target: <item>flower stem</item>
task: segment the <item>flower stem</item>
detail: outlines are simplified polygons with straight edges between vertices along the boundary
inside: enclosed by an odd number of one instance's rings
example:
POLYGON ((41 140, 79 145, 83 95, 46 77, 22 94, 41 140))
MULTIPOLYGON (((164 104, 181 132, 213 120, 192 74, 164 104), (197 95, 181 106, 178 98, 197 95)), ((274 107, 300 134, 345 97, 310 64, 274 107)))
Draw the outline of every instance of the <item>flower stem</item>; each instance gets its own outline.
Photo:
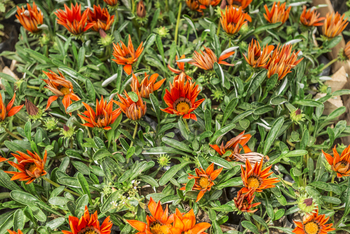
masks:
POLYGON ((136 122, 133 135, 133 140, 130 145, 130 147, 132 147, 135 139, 138 127, 138 122, 136 122))
POLYGON ((245 81, 246 83, 249 82, 255 73, 256 72, 252 72, 249 78, 245 81))
POLYGON ((187 121, 186 120, 186 119, 183 119, 184 122, 187 130, 188 130, 189 133, 190 131, 187 121))
MULTIPOLYGON (((43 176, 42 178, 47 182, 51 184, 56 187, 60 187, 62 186, 54 182, 46 177, 43 176)), ((80 197, 81 195, 77 193, 65 188, 64 191, 71 193, 72 195, 76 195, 76 196, 80 197)))
MULTIPOLYGON (((334 175, 336 174, 332 175, 331 183, 334 184, 335 178, 336 175, 334 175)), ((331 196, 332 198, 333 193, 331 190, 329 193, 330 198, 331 196)), ((333 208, 333 204, 330 204, 330 208, 332 209, 333 208)), ((333 214, 333 218, 334 220, 334 216, 333 214)))
POLYGON ((11 136, 17 139, 18 140, 24 140, 22 138, 8 130, 9 129, 5 128, 5 131, 11 136))
POLYGON ((39 90, 41 88, 38 87, 27 85, 27 88, 35 89, 39 90))
POLYGON ((217 36, 218 36, 220 32, 221 27, 220 26, 220 19, 218 23, 217 34, 216 32, 217 36))
POLYGON ((175 33, 175 44, 177 44, 178 31, 181 15, 182 5, 182 1, 180 1, 179 5, 178 14, 176 26, 175 33))
POLYGON ((324 66, 321 70, 322 71, 337 61, 338 61, 338 57, 334 59, 324 66))

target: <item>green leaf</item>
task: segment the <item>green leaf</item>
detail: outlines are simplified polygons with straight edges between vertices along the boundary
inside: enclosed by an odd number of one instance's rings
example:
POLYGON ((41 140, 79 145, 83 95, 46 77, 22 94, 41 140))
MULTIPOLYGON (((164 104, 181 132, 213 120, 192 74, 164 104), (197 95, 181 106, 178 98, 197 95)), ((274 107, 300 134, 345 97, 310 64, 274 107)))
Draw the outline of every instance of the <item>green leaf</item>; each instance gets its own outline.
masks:
POLYGON ((69 201, 69 199, 65 197, 54 197, 50 198, 48 202, 49 202, 49 204, 57 206, 65 206, 69 201))
POLYGON ((217 189, 221 189, 220 190, 227 187, 236 187, 241 186, 243 185, 243 181, 242 181, 241 177, 234 177, 236 178, 232 178, 227 181, 223 183, 219 183, 221 184, 217 185, 217 189))
POLYGON ((175 176, 177 172, 187 165, 193 163, 191 162, 187 162, 179 164, 173 166, 167 171, 165 172, 161 178, 160 177, 159 184, 160 186, 164 186, 169 180, 175 176))
POLYGON ((150 99, 152 106, 155 111, 157 118, 158 122, 160 122, 160 114, 161 116, 160 106, 158 100, 154 95, 152 92, 150 95, 150 99))
POLYGON ((315 181, 310 184, 310 185, 315 187, 324 191, 332 191, 332 188, 328 183, 320 181, 315 181))
POLYGON ((335 197, 326 196, 322 196, 322 200, 327 203, 335 204, 336 205, 340 205, 342 203, 340 199, 335 197))
POLYGON ((254 220, 255 220, 260 224, 266 229, 269 230, 268 226, 265 220, 259 216, 254 214, 252 216, 254 220))
POLYGON ((73 166, 81 173, 85 175, 89 175, 90 174, 90 170, 88 166, 84 163, 79 161, 72 161, 73 166))
POLYGON ((4 234, 8 232, 7 231, 9 228, 10 230, 13 225, 13 214, 10 214, 12 215, 8 217, 4 222, 0 224, 0 234, 4 234))
POLYGON ((283 209, 279 209, 275 214, 275 219, 273 220, 278 220, 282 218, 285 212, 285 210, 283 209))
POLYGON ((103 148, 101 149, 98 150, 98 152, 97 150, 93 156, 93 160, 96 161, 97 161, 104 158, 108 156, 109 157, 113 155, 107 150, 108 149, 103 148))
POLYGON ((346 217, 350 212, 350 180, 348 180, 348 183, 346 192, 346 196, 347 196, 345 200, 346 201, 345 203, 345 207, 343 215, 343 217, 346 217))
POLYGON ((11 76, 7 74, 0 72, 0 78, 8 81, 13 83, 17 82, 17 80, 11 76))
POLYGON ((340 36, 337 36, 333 38, 326 44, 326 48, 329 48, 330 49, 334 47, 340 43, 343 38, 342 35, 338 35, 340 36))
POLYGON ((195 183, 195 179, 192 179, 188 181, 185 187, 185 191, 188 192, 188 191, 192 191, 192 189, 195 183))
POLYGON ((45 227, 47 227, 51 229, 52 230, 54 230, 61 226, 61 225, 65 223, 65 218, 63 217, 59 217, 57 218, 56 218, 52 220, 51 221, 46 223, 45 227))
POLYGON ((17 209, 13 216, 14 231, 15 230, 19 230, 17 229, 23 230, 25 223, 26 219, 24 214, 22 210, 21 209, 17 209))
POLYGON ((157 181, 152 177, 147 175, 142 175, 140 176, 139 177, 139 178, 148 184, 149 184, 154 187, 159 187, 159 185, 157 181))
POLYGON ((157 23, 157 21, 159 17, 160 12, 160 8, 158 8, 153 14, 152 16, 153 18, 150 25, 150 29, 152 32, 157 23))
POLYGON ((332 120, 336 118, 346 112, 346 108, 347 107, 343 106, 341 107, 340 107, 336 109, 329 114, 324 121, 325 122, 332 120))
POLYGON ((173 147, 159 146, 161 147, 157 147, 146 149, 141 153, 144 154, 172 154, 189 155, 179 150, 172 148, 173 147))
POLYGON ((88 183, 87 182, 83 174, 79 173, 78 172, 77 179, 78 177, 78 181, 84 193, 84 194, 88 195, 90 203, 92 204, 91 196, 88 183))
POLYGON ((233 168, 233 167, 229 162, 222 158, 214 156, 210 157, 209 156, 208 160, 213 163, 221 167, 223 167, 229 169, 233 168))
POLYGON ((239 122, 241 120, 242 120, 253 113, 255 111, 253 110, 248 110, 246 111, 245 111, 242 113, 238 115, 232 120, 231 124, 233 124, 239 122))
POLYGON ((177 149, 183 151, 190 153, 192 153, 192 151, 189 147, 188 144, 186 144, 182 142, 180 142, 176 140, 165 137, 163 137, 162 140, 164 143, 177 149))
POLYGON ((268 155, 267 154, 275 140, 279 131, 281 128, 284 122, 284 121, 283 117, 279 117, 273 124, 269 132, 265 141, 265 142, 263 150, 263 154, 266 155, 268 155))
POLYGON ((137 102, 139 98, 138 99, 138 95, 134 92, 128 92, 129 97, 130 97, 133 102, 137 102))
POLYGON ((247 92, 247 96, 249 97, 253 94, 254 94, 256 90, 260 87, 262 83, 265 79, 267 76, 267 71, 265 68, 264 70, 260 72, 254 77, 253 78, 252 83, 248 91, 247 92))
POLYGON ((179 130, 180 130, 182 136, 187 140, 189 139, 189 134, 186 126, 185 125, 185 121, 188 121, 182 118, 179 118, 178 121, 179 130))
POLYGON ((255 234, 259 234, 260 233, 257 227, 252 223, 248 221, 242 221, 241 224, 244 228, 246 228, 255 234))
POLYGON ((95 102, 96 100, 96 96, 95 89, 91 81, 89 80, 91 79, 86 79, 86 90, 89 97, 90 101, 95 102))
POLYGON ((83 107, 83 100, 78 100, 80 101, 77 101, 73 103, 66 109, 67 113, 70 113, 78 110, 83 107))
POLYGON ((314 107, 323 107, 323 103, 321 103, 321 102, 310 99, 306 99, 304 100, 299 100, 292 103, 295 105, 307 106, 314 107))
POLYGON ((282 24, 279 22, 278 23, 272 24, 264 24, 261 26, 256 28, 254 33, 257 34, 261 33, 262 32, 266 32, 266 30, 273 29, 278 27, 282 24))
POLYGON ((233 123, 230 124, 222 128, 215 132, 212 138, 211 137, 210 144, 211 144, 219 137, 225 134, 233 129, 236 125, 233 123))
MULTIPOLYGON (((338 90, 332 93, 332 96, 339 96, 346 95, 350 95, 350 90, 348 89, 344 89, 342 90, 338 90)), ((1 74, 0 72, 0 76, 1 78, 1 74)))
POLYGON ((216 61, 214 64, 214 69, 219 78, 220 78, 222 87, 225 87, 225 76, 222 68, 216 61))

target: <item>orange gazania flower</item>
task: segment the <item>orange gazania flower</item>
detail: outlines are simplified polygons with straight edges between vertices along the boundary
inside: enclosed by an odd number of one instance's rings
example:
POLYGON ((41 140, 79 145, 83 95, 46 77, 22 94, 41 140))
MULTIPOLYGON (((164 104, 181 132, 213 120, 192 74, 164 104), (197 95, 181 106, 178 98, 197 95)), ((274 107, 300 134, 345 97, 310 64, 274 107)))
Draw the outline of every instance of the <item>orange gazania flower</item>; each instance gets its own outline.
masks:
POLYGON ((259 42, 256 40, 252 39, 251 43, 249 44, 248 51, 248 57, 247 57, 243 54, 244 57, 246 61, 251 67, 255 68, 262 67, 266 67, 268 62, 269 61, 271 52, 274 50, 274 46, 272 45, 267 45, 263 48, 262 52, 259 42))
POLYGON ((286 22, 289 17, 290 9, 291 11, 291 5, 286 11, 286 3, 283 3, 281 6, 279 1, 277 4, 276 2, 274 2, 270 12, 266 4, 264 7, 265 7, 266 14, 264 14, 265 19, 270 23, 275 23, 280 22, 283 24, 286 22))
POLYGON ((233 7, 226 7, 225 12, 221 12, 221 15, 220 22, 223 28, 226 33, 232 35, 236 34, 240 30, 243 25, 247 23, 247 21, 251 22, 251 18, 248 14, 243 12, 242 7, 237 8, 233 7))
POLYGON ((242 9, 244 9, 248 7, 253 0, 227 0, 229 5, 232 6, 236 7, 237 8, 242 7, 242 9))
POLYGON ((20 8, 17 5, 17 13, 16 17, 20 22, 23 27, 28 31, 34 34, 38 33, 42 30, 38 28, 38 24, 39 25, 43 24, 43 15, 38 9, 34 1, 33 3, 33 7, 31 7, 27 2, 27 8, 25 11, 24 7, 20 8))
POLYGON ((253 189, 249 189, 248 192, 244 193, 243 193, 242 189, 237 193, 237 197, 234 198, 234 202, 236 207, 242 212, 255 213, 257 210, 258 209, 252 210, 251 209, 261 204, 260 202, 256 203, 253 204, 253 203, 255 196, 254 194, 255 190, 253 189))
MULTIPOLYGON (((186 75, 187 80, 192 80, 192 78, 186 74, 185 69, 185 63, 183 62, 177 62, 178 58, 179 59, 177 55, 176 56, 176 63, 178 67, 178 69, 172 68, 169 63, 168 66, 168 67, 170 71, 178 75, 177 78, 179 78, 179 76, 182 72, 183 73, 186 75)), ((185 59, 186 58, 185 55, 183 55, 179 58, 181 59, 185 59)))
POLYGON ((10 233, 8 234, 23 234, 21 230, 19 228, 17 232, 16 231, 6 230, 10 233))
POLYGON ((59 75, 50 70, 50 72, 43 72, 47 75, 48 79, 43 81, 47 84, 46 88, 47 88, 56 95, 50 97, 47 104, 46 109, 46 110, 50 107, 51 103, 59 98, 57 97, 63 97, 62 102, 65 109, 65 111, 72 102, 72 100, 77 101, 81 99, 73 92, 73 87, 72 83, 68 80, 65 79, 65 78, 60 71, 59 75))
POLYGON ((163 209, 160 203, 160 201, 159 200, 157 204, 151 196, 149 203, 148 204, 148 208, 151 214, 151 216, 147 215, 146 219, 147 223, 144 223, 140 221, 136 220, 126 220, 132 227, 139 231, 137 234, 152 234, 167 233, 168 227, 165 226, 173 223, 174 219, 174 215, 169 216, 168 207, 167 205, 166 208, 163 212, 163 209))
POLYGON ((324 35, 330 38, 336 37, 337 36, 341 34, 348 24, 347 18, 345 18, 345 14, 344 14, 341 16, 338 12, 334 14, 328 13, 327 12, 326 18, 324 22, 322 30, 323 34, 324 35))
POLYGON ((134 102, 129 96, 125 90, 125 98, 118 94, 118 95, 120 102, 114 101, 120 108, 121 110, 127 117, 128 118, 132 120, 138 120, 142 118, 146 113, 147 107, 145 103, 143 102, 139 92, 137 90, 136 94, 138 95, 138 99, 137 102, 134 102))
POLYGON ((350 41, 348 43, 347 41, 347 45, 346 43, 344 50, 344 53, 348 60, 349 58, 350 60, 350 41))
POLYGON ((260 163, 256 163, 252 168, 250 161, 246 159, 246 170, 244 170, 244 168, 241 164, 241 177, 243 182, 244 188, 242 188, 242 192, 245 193, 249 191, 249 189, 253 189, 257 192, 262 192, 263 189, 266 189, 275 187, 275 185, 274 184, 279 182, 280 181, 276 178, 267 178, 274 172, 269 172, 272 166, 272 165, 262 170, 263 162, 263 158, 262 158, 260 163))
POLYGON ((88 13, 88 23, 93 25, 92 29, 95 31, 99 31, 99 29, 101 29, 105 31, 109 30, 114 20, 114 15, 111 17, 107 9, 105 8, 101 8, 99 4, 99 6, 94 5, 94 9, 92 12, 89 8, 88 13))
POLYGON ((181 116, 185 119, 192 119, 196 121, 197 119, 196 115, 192 113, 205 99, 201 99, 196 102, 197 97, 200 92, 198 85, 189 81, 185 81, 185 76, 183 73, 176 81, 175 79, 172 85, 170 82, 170 92, 167 88, 164 96, 164 100, 168 107, 164 109, 160 109, 163 111, 170 114, 175 114, 181 116))
POLYGON ((112 7, 117 6, 118 2, 118 0, 104 0, 104 1, 107 5, 112 6, 112 7))
POLYGON ((163 232, 166 234, 181 234, 185 233, 194 234, 205 234, 204 231, 209 228, 211 224, 204 222, 196 224, 196 218, 193 209, 191 209, 188 213, 184 214, 182 214, 176 207, 176 214, 175 214, 173 226, 170 228, 170 232, 163 232))
POLYGON ((192 11, 203 12, 202 9, 205 9, 206 7, 202 5, 197 1, 199 0, 186 0, 186 3, 187 5, 192 11))
POLYGON ((206 6, 207 7, 209 7, 210 5, 213 6, 217 6, 220 2, 222 0, 198 0, 200 3, 201 4, 204 6, 204 10, 206 6))
MULTIPOLYGON (((27 154, 20 152, 21 151, 16 151, 17 154, 11 152, 12 156, 13 156, 17 159, 18 163, 15 163, 11 161, 7 161, 11 166, 19 170, 19 172, 11 171, 5 171, 6 173, 11 174, 13 175, 11 179, 12 180, 14 180, 27 181, 26 185, 31 183, 36 179, 47 174, 47 173, 44 169, 45 164, 47 159, 47 151, 45 151, 44 157, 42 160, 40 157, 37 153, 33 153, 28 150, 27 149, 27 154)), ((5 161, 8 160, 1 157, 0 157, 1 161, 5 161)))
POLYGON ((93 214, 92 213, 90 217, 90 214, 88 209, 86 205, 84 214, 80 219, 76 217, 72 216, 69 216, 69 223, 71 230, 72 231, 63 231, 62 230, 63 234, 75 234, 79 233, 84 234, 92 233, 105 234, 110 234, 113 224, 110 220, 110 217, 108 217, 104 220, 102 224, 99 223, 97 211, 93 214))
POLYGON ((336 149, 336 145, 333 149, 333 158, 331 155, 326 153, 322 150, 323 154, 325 157, 327 161, 331 166, 332 170, 336 172, 337 173, 337 177, 340 178, 344 176, 350 176, 350 146, 348 146, 339 156, 339 154, 336 149))
POLYGON ((214 63, 217 62, 217 63, 229 66, 234 66, 234 64, 230 64, 224 61, 222 61, 226 59, 235 53, 234 51, 223 54, 219 57, 219 62, 214 52, 210 49, 206 47, 204 47, 205 51, 200 51, 201 53, 194 51, 193 59, 194 60, 189 62, 189 63, 195 66, 205 70, 212 70, 214 66, 214 63))
POLYGON ((2 96, 1 94, 0 97, 0 112, 1 110, 0 117, 0 121, 3 121, 7 118, 5 117, 10 117, 14 115, 20 111, 24 105, 16 106, 13 107, 14 102, 16 97, 16 93, 14 93, 14 95, 12 99, 10 101, 6 107, 3 101, 2 96))
MULTIPOLYGON (((197 168, 195 169, 196 175, 191 175, 190 173, 188 179, 195 179, 195 183, 192 189, 193 190, 198 190, 200 191, 197 197, 196 202, 197 202, 203 197, 206 192, 211 190, 211 188, 214 184, 214 180, 218 177, 221 172, 223 168, 218 169, 214 171, 214 163, 212 163, 205 171, 201 168, 197 168)), ((180 189, 181 190, 185 190, 186 185, 180 189)))
POLYGON ((304 25, 309 27, 312 26, 322 26, 323 24, 324 23, 320 21, 322 21, 326 18, 324 17, 318 17, 321 15, 314 9, 309 9, 307 12, 306 7, 305 5, 303 8, 303 11, 300 17, 300 22, 304 25))
POLYGON ((149 74, 148 76, 146 72, 144 75, 144 79, 141 81, 141 85, 139 82, 136 76, 133 74, 132 73, 133 77, 131 85, 132 91, 135 92, 139 91, 142 98, 149 98, 149 95, 160 88, 163 83, 164 83, 166 79, 165 78, 161 80, 156 83, 157 77, 158 79, 159 74, 156 73, 154 74, 149 78, 149 74))
POLYGON ((56 10, 58 11, 54 13, 57 17, 57 23, 64 26, 64 27, 74 35, 79 35, 86 31, 95 25, 92 23, 87 23, 87 17, 88 13, 90 10, 88 9, 83 12, 83 14, 81 14, 81 4, 76 3, 75 7, 72 2, 71 5, 71 9, 65 4, 64 3, 65 11, 61 10, 62 9, 56 10))
POLYGON ((315 212, 307 216, 304 216, 303 221, 304 222, 294 221, 296 227, 293 231, 293 233, 298 234, 326 234, 330 232, 336 230, 331 226, 334 224, 325 224, 328 222, 329 218, 324 215, 318 215, 318 209, 316 209, 315 212))
POLYGON ((141 54, 144 48, 142 47, 143 43, 142 41, 135 53, 130 34, 129 36, 128 47, 121 41, 120 40, 121 46, 118 43, 117 45, 113 43, 114 50, 112 55, 116 58, 111 60, 115 61, 118 64, 123 66, 125 72, 129 75, 131 74, 132 70, 132 64, 136 62, 141 54))

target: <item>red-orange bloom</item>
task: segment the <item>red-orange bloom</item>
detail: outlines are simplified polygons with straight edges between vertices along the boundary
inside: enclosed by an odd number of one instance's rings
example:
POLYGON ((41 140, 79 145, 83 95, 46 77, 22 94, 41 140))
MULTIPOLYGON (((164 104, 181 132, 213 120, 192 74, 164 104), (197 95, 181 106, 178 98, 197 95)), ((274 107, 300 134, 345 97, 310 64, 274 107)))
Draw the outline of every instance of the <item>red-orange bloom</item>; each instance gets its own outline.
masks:
POLYGON ((104 0, 104 1, 107 5, 112 6, 112 7, 117 6, 118 2, 118 0, 104 0))
POLYGON ((50 97, 48 100, 47 104, 46 109, 48 109, 52 103, 54 101, 58 99, 58 97, 63 97, 62 101, 63 105, 65 108, 65 110, 71 105, 72 101, 77 101, 81 99, 73 92, 73 87, 72 83, 68 80, 65 79, 65 78, 60 71, 59 75, 50 70, 50 72, 43 72, 47 75, 48 79, 43 81, 47 84, 46 88, 47 88, 56 95, 50 97))
MULTIPOLYGON (((12 180, 14 180, 27 181, 26 185, 31 183, 36 179, 47 174, 47 173, 44 169, 45 164, 47 159, 47 151, 45 151, 44 157, 42 160, 40 157, 37 153, 33 153, 28 150, 27 149, 27 154, 20 152, 21 151, 16 151, 17 154, 11 152, 12 156, 13 156, 17 159, 18 163, 15 163, 11 161, 7 161, 11 166, 19 170, 19 172, 11 171, 5 171, 6 173, 11 174, 13 175, 11 179, 12 180)), ((5 161, 8 160, 1 157, 0 157, 1 161, 5 161)))
POLYGON ((288 20, 290 11, 291 9, 291 5, 286 11, 286 3, 283 3, 281 6, 279 1, 277 4, 276 2, 274 2, 270 12, 266 4, 264 7, 265 7, 266 14, 264 14, 265 19, 270 23, 276 23, 280 22, 283 24, 288 20))
POLYGON ((170 229, 170 232, 164 232, 164 234, 181 234, 185 233, 194 234, 205 234, 204 231, 209 228, 211 224, 204 222, 196 224, 196 218, 193 209, 191 209, 188 213, 184 214, 182 214, 176 207, 176 212, 173 225, 170 229))
POLYGON ((120 108, 113 110, 113 101, 108 102, 104 100, 102 95, 100 103, 97 99, 96 101, 96 112, 86 103, 82 102, 85 107, 87 111, 83 112, 83 115, 78 114, 80 118, 88 122, 87 123, 81 125, 88 127, 92 127, 102 128, 106 130, 110 130, 111 129, 110 125, 114 123, 121 113, 121 112, 120 108))
POLYGON ((316 209, 315 212, 307 216, 304 216, 303 221, 304 222, 294 221, 296 227, 293 231, 293 233, 298 234, 326 234, 335 230, 335 228, 331 228, 333 224, 325 224, 328 222, 329 218, 324 215, 318 215, 318 209, 316 209))
POLYGON ((337 173, 337 177, 340 178, 344 176, 350 176, 350 146, 348 146, 339 156, 339 154, 336 149, 336 145, 333 149, 333 157, 329 154, 326 153, 322 150, 324 156, 331 167, 333 171, 337 173))
POLYGON ((242 7, 242 9, 244 9, 248 7, 253 0, 227 0, 228 4, 231 6, 233 6, 237 8, 242 7))
POLYGON ((322 26, 323 24, 323 22, 322 21, 326 18, 324 17, 318 17, 321 15, 314 9, 309 9, 307 12, 306 7, 305 5, 303 8, 303 11, 300 17, 300 22, 304 25, 309 27, 312 26, 322 26))
POLYGON ((27 9, 24 9, 24 7, 20 8, 17 5, 17 13, 16 17, 20 22, 23 27, 28 31, 34 34, 38 33, 42 30, 38 28, 38 24, 39 25, 43 24, 43 15, 38 9, 34 1, 33 3, 33 7, 31 7, 27 2, 27 9))
POLYGON ((164 109, 160 109, 163 111, 170 114, 175 114, 179 116, 183 116, 184 119, 192 119, 196 121, 197 119, 196 115, 192 113, 205 99, 201 99, 196 102, 197 97, 200 92, 198 85, 189 81, 185 81, 185 76, 183 73, 176 81, 175 79, 172 85, 170 82, 170 92, 167 88, 164 96, 164 100, 168 107, 164 109))
POLYGON ((1 110, 0 117, 0 121, 4 121, 6 117, 10 117, 14 115, 20 111, 24 105, 16 106, 13 107, 14 102, 16 97, 16 93, 14 93, 14 95, 12 99, 10 101, 6 107, 3 101, 2 96, 1 94, 0 97, 0 112, 1 110))
POLYGON ((138 120, 142 118, 146 113, 147 107, 145 103, 143 102, 139 92, 137 91, 136 93, 138 97, 138 101, 134 102, 127 93, 125 90, 125 98, 118 94, 118 95, 120 102, 114 101, 120 108, 121 110, 127 117, 128 118, 132 120, 138 120))
POLYGON ((261 204, 260 202, 256 203, 253 204, 253 203, 255 196, 254 194, 255 190, 253 189, 249 189, 248 192, 244 193, 241 188, 241 190, 237 193, 237 197, 234 198, 234 202, 236 207, 242 212, 255 213, 257 210, 258 209, 252 210, 251 209, 261 204))
POLYGON ((347 45, 346 43, 344 50, 344 53, 348 60, 349 58, 350 60, 350 41, 348 43, 347 41, 347 45))
POLYGON ((253 189, 257 192, 262 192, 263 189, 266 189, 275 187, 275 185, 274 184, 279 182, 280 181, 276 178, 267 178, 274 172, 269 172, 272 166, 272 165, 262 170, 263 162, 263 158, 262 158, 260 163, 256 163, 252 168, 250 161, 246 159, 246 170, 244 170, 244 168, 241 164, 241 177, 243 182, 244 188, 242 188, 242 192, 245 193, 249 191, 249 189, 253 189))
POLYGON ((249 44, 248 51, 248 57, 247 57, 243 54, 244 57, 246 61, 251 67, 255 68, 262 67, 266 67, 268 62, 269 61, 271 52, 274 50, 274 46, 272 45, 267 45, 263 48, 262 52, 259 42, 256 40, 252 39, 251 43, 249 44))
POLYGON ((109 30, 114 20, 114 15, 111 17, 107 9, 105 8, 101 8, 99 4, 99 6, 94 5, 94 9, 92 12, 89 8, 88 13, 88 23, 93 25, 92 29, 95 31, 99 31, 99 29, 101 29, 105 31, 109 30))
POLYGON ((165 78, 157 82, 156 81, 159 75, 159 74, 156 73, 154 74, 149 78, 149 74, 148 76, 146 72, 144 75, 144 79, 141 81, 141 85, 139 82, 137 77, 133 74, 132 73, 133 77, 131 85, 132 91, 135 92, 139 91, 142 98, 149 98, 150 94, 159 89, 166 79, 165 78))
POLYGON ((120 40, 121 46, 118 43, 117 45, 113 43, 114 50, 112 55, 116 58, 111 60, 115 61, 118 64, 123 66, 125 72, 129 75, 132 73, 132 64, 136 62, 141 54, 144 48, 142 47, 143 43, 142 41, 135 53, 130 34, 129 36, 128 47, 121 41, 120 40))
POLYGON ((6 230, 10 233, 8 234, 23 234, 21 230, 19 228, 17 232, 16 231, 6 230))
POLYGON ((93 214, 92 213, 90 217, 90 214, 88 209, 86 205, 84 214, 80 219, 78 218, 73 216, 69 216, 69 223, 71 230, 72 231, 63 231, 62 230, 63 234, 86 234, 91 233, 106 234, 110 234, 113 224, 110 220, 110 217, 108 217, 104 220, 102 224, 99 223, 97 211, 93 214))
POLYGON ((338 12, 334 14, 328 13, 324 22, 322 30, 323 34, 324 35, 330 38, 336 37, 337 36, 341 34, 348 24, 347 18, 345 18, 345 14, 344 14, 341 16, 338 12))
POLYGON ((81 4, 76 3, 75 7, 72 2, 71 5, 71 10, 65 3, 64 8, 65 6, 65 11, 61 10, 62 9, 56 10, 58 11, 54 13, 57 17, 57 23, 64 26, 64 27, 74 35, 79 35, 86 31, 95 25, 92 23, 87 23, 87 17, 89 10, 89 9, 85 10, 82 15, 81 12, 81 4))
POLYGON ((205 9, 206 7, 202 5, 197 1, 199 0, 186 0, 186 3, 187 5, 192 11, 203 12, 202 9, 205 9))
MULTIPOLYGON (((211 188, 214 184, 214 180, 218 177, 221 172, 223 168, 218 169, 214 171, 214 163, 213 163, 205 170, 201 168, 197 168, 195 169, 196 175, 191 175, 190 173, 188 179, 195 179, 195 183, 192 189, 193 190, 198 190, 200 191, 197 197, 196 203, 197 202, 203 197, 206 192, 211 190, 211 188)), ((183 186, 180 190, 185 190, 187 186, 183 186)))
POLYGON ((212 70, 214 66, 215 62, 225 65, 230 66, 234 66, 234 64, 230 64, 222 60, 224 60, 228 58, 235 53, 234 51, 228 52, 223 54, 223 52, 219 58, 219 62, 214 52, 210 49, 206 47, 204 47, 205 51, 200 51, 200 53, 194 50, 193 61, 188 62, 191 64, 202 69, 207 70, 212 70))
POLYGON ((247 24, 247 21, 251 22, 251 17, 246 13, 244 13, 242 7, 237 8, 233 7, 226 7, 225 12, 221 12, 221 15, 220 22, 222 26, 224 31, 228 34, 233 35, 239 32, 239 31, 244 24, 247 24))
MULTIPOLYGON (((174 80, 179 78, 179 76, 182 72, 183 73, 186 75, 186 79, 188 80, 192 80, 192 78, 186 74, 185 69, 185 63, 183 62, 177 62, 177 60, 179 60, 178 56, 176 55, 176 63, 178 67, 178 69, 172 68, 169 63, 168 66, 168 67, 170 71, 178 75, 178 77, 177 75, 175 79, 174 77, 174 80)), ((184 59, 186 58, 185 55, 182 55, 180 58, 180 59, 184 59)))
POLYGON ((200 3, 201 4, 204 6, 204 10, 206 6, 207 7, 209 7, 210 5, 213 6, 217 6, 220 2, 222 0, 198 0, 200 3))

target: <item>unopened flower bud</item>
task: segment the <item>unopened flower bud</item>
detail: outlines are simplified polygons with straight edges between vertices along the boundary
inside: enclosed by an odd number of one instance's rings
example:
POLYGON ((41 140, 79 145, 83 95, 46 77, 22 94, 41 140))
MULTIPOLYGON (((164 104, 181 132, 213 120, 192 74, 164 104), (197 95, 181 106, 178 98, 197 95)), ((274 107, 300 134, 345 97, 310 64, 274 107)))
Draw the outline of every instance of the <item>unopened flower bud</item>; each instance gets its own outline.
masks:
POLYGON ((140 0, 137 5, 137 16, 141 18, 147 17, 146 16, 146 10, 145 6, 143 2, 143 0, 140 0))

